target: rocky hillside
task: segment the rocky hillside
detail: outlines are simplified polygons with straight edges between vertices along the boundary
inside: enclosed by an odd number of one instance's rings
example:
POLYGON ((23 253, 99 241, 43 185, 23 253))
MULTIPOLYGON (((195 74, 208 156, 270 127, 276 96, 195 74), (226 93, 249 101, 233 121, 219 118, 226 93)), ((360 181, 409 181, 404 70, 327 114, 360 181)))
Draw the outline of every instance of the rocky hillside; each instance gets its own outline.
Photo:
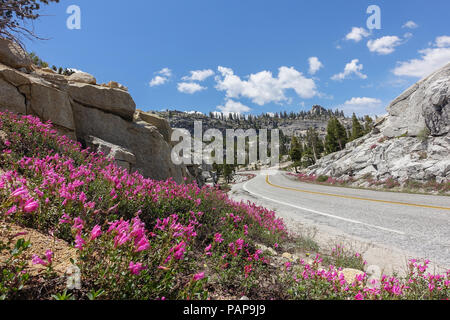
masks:
POLYGON ((378 121, 371 133, 348 144, 344 150, 328 155, 321 159, 313 166, 308 169, 308 174, 321 175, 326 175, 345 179, 351 177, 357 178, 370 177, 380 180, 391 178, 400 181, 410 179, 422 182, 435 180, 439 183, 450 180, 450 63, 409 88, 390 104, 387 109, 388 115, 378 121))
POLYGON ((284 114, 273 114, 275 115, 264 114, 257 116, 252 116, 251 118, 235 117, 231 119, 227 118, 222 119, 220 115, 209 116, 199 113, 189 113, 178 111, 172 111, 156 112, 157 115, 168 120, 172 127, 186 129, 193 134, 194 130, 194 121, 202 121, 203 130, 207 130, 213 128, 225 133, 226 129, 248 129, 253 128, 258 129, 262 128, 271 129, 278 128, 286 137, 299 136, 297 137, 305 136, 308 128, 315 128, 321 138, 325 137, 328 122, 332 116, 337 116, 347 130, 351 130, 352 126, 351 118, 346 118, 342 111, 331 111, 317 105, 307 112, 284 114))
POLYGON ((171 146, 170 138, 171 128, 166 121, 156 116, 137 110, 135 103, 125 87, 115 82, 99 85, 94 77, 86 73, 76 73, 69 76, 58 74, 48 68, 40 68, 32 64, 27 54, 17 46, 5 40, 0 40, 0 111, 7 110, 20 114, 37 116, 44 121, 50 120, 58 131, 74 140, 78 140, 85 146, 101 151, 106 155, 115 159, 119 165, 130 170, 137 170, 145 176, 155 179, 165 179, 172 177, 179 183, 183 178, 190 175, 185 168, 173 165, 170 158, 171 146))

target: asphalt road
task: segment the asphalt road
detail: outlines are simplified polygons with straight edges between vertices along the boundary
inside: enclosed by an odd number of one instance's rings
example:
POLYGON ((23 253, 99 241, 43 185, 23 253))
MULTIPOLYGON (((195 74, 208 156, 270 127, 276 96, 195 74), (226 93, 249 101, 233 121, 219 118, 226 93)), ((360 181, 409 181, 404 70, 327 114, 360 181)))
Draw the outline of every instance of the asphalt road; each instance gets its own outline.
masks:
POLYGON ((257 177, 237 187, 242 188, 242 192, 247 193, 264 205, 271 207, 295 220, 308 221, 319 227, 330 227, 343 233, 391 248, 401 250, 419 258, 428 258, 441 266, 450 267, 450 197, 375 191, 318 185, 300 182, 279 172, 260 172, 257 177))

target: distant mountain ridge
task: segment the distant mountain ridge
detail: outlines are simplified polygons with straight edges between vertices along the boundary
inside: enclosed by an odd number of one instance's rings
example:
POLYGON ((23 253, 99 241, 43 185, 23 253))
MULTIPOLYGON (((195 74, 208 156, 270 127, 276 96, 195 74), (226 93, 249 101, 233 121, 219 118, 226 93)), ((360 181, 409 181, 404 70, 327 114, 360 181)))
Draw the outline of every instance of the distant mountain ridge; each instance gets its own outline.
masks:
POLYGON ((207 130, 212 128, 217 129, 224 133, 228 129, 279 129, 287 137, 297 136, 300 137, 305 135, 308 128, 312 128, 316 129, 321 137, 325 137, 328 121, 333 117, 337 117, 349 132, 352 128, 352 119, 344 116, 343 112, 338 110, 334 111, 326 109, 318 105, 314 105, 310 111, 301 111, 298 113, 290 113, 284 112, 271 114, 265 113, 257 116, 251 115, 244 116, 240 115, 232 115, 230 119, 225 115, 210 113, 210 116, 200 113, 191 113, 174 110, 162 111, 152 111, 157 115, 167 120, 172 128, 187 129, 192 135, 194 132, 194 121, 201 121, 203 126, 203 130, 207 130))

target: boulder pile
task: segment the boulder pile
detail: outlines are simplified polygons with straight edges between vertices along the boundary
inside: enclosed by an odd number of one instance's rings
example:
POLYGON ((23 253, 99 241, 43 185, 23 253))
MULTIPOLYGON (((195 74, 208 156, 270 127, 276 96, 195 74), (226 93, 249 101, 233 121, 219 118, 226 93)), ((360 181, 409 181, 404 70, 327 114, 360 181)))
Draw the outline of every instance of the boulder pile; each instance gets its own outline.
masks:
POLYGON ((130 170, 136 170, 150 178, 162 180, 172 177, 179 183, 183 182, 185 177, 190 181, 192 177, 185 167, 174 165, 171 160, 171 128, 167 121, 152 114, 137 110, 134 102, 126 87, 114 81, 99 85, 94 77, 88 73, 78 72, 68 76, 58 74, 48 68, 39 68, 33 65, 27 54, 18 46, 6 40, 0 40, 0 111, 8 110, 20 114, 37 116, 44 121, 50 120, 60 133, 80 142, 86 147, 90 147, 114 158, 118 164, 130 170))

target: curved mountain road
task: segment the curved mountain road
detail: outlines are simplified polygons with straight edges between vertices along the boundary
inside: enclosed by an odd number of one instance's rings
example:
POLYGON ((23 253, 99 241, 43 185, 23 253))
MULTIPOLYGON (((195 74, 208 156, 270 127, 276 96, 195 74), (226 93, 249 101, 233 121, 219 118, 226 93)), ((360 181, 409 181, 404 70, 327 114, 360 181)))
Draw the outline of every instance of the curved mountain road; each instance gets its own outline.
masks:
POLYGON ((337 235, 341 234, 373 244, 377 244, 401 252, 410 257, 427 258, 442 267, 450 267, 450 197, 374 191, 368 190, 326 186, 314 184, 302 183, 278 171, 261 172, 253 179, 234 186, 230 196, 238 200, 249 200, 273 209, 282 217, 304 225, 317 227, 321 231, 326 233, 332 230, 337 235))

